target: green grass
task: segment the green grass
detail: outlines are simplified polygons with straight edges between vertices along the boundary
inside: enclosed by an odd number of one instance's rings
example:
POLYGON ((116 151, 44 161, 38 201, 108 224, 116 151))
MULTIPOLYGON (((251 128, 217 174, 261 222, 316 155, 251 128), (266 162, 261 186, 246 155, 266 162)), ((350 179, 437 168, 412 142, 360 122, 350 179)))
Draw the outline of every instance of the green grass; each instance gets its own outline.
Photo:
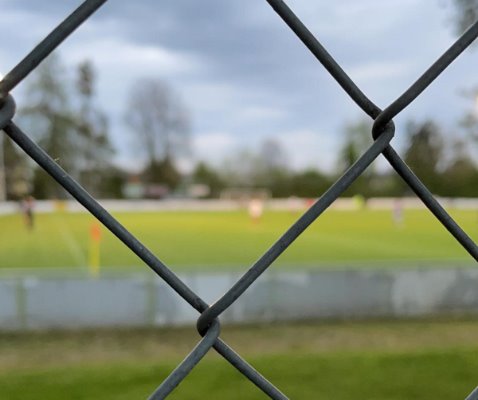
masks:
MULTIPOLYGON (((274 264, 279 267, 326 267, 333 266, 442 265, 473 264, 472 260, 455 240, 436 220, 428 211, 412 210, 406 211, 404 227, 394 227, 390 211, 340 211, 330 210, 318 219, 274 264)), ((296 212, 265 212, 261 223, 254 225, 245 212, 185 212, 151 213, 121 213, 114 215, 165 263, 177 269, 203 268, 208 270, 223 269, 245 269, 273 244, 288 227, 300 216, 296 212)), ((55 213, 37 215, 35 231, 28 232, 23 225, 20 215, 0 216, 0 268, 67 267, 83 267, 87 264, 89 243, 89 227, 94 218, 86 214, 55 213)), ((114 237, 108 232, 104 232, 101 247, 101 265, 107 267, 128 267, 141 265, 140 261, 114 237)), ((451 211, 457 221, 474 240, 478 240, 478 217, 476 211, 451 211)))
MULTIPOLYGON (((478 383, 476 377, 478 366, 476 338, 478 331, 478 321, 402 321, 398 322, 369 322, 281 325, 234 327, 224 327, 224 336, 231 345, 288 396, 297 399, 356 399, 379 400, 418 399, 464 399, 478 383)), ((172 370, 198 339, 192 328, 182 329, 135 331, 107 331, 48 333, 14 335, 0 334, 0 398, 12 400, 45 399, 91 399, 100 400, 145 399, 172 370)), ((264 395, 219 356, 212 354, 206 357, 171 395, 170 399, 264 399, 264 395)))
MULTIPOLYGON (((354 355, 329 355, 325 356, 285 354, 265 357, 257 357, 249 360, 286 394, 293 399, 362 399, 367 400, 438 399, 464 399, 476 384, 476 371, 478 367, 478 357, 468 351, 462 351, 391 355, 384 354, 354 355)), ((88 367, 56 368, 33 372, 11 373, 0 376, 0 394, 4 399, 21 400, 42 398, 51 400, 76 399, 114 400, 145 399, 175 366, 171 363, 142 363, 88 367)), ((171 395, 170 399, 263 399, 267 397, 224 362, 217 360, 206 360, 196 368, 183 384, 171 395)))

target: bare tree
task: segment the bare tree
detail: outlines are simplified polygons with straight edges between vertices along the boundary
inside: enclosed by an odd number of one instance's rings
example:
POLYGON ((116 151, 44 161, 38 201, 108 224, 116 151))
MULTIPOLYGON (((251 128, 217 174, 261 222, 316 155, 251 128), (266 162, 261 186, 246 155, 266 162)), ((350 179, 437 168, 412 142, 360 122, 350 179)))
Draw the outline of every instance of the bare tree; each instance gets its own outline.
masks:
POLYGON ((463 97, 467 100, 469 105, 463 116, 460 121, 460 127, 465 131, 466 138, 478 145, 478 87, 474 87, 471 89, 463 91, 463 97))
POLYGON ((454 20, 456 28, 457 33, 460 34, 464 32, 471 24, 478 20, 478 0, 451 0, 455 10, 454 20))
POLYGON ((108 122, 106 114, 102 112, 95 100, 95 92, 96 76, 94 68, 90 61, 83 61, 77 66, 76 77, 75 93, 79 101, 79 110, 75 113, 76 127, 78 134, 78 142, 77 155, 79 167, 79 178, 82 185, 93 194, 97 196, 106 194, 102 190, 106 179, 110 171, 111 161, 114 151, 108 135, 108 122))
POLYGON ((264 169, 269 171, 274 170, 288 170, 289 160, 286 150, 283 147, 280 142, 275 139, 270 137, 265 139, 261 144, 259 155, 263 165, 264 169))
POLYGON ((151 181, 165 183, 175 187, 178 173, 174 173, 175 167, 174 162, 178 155, 189 152, 190 136, 190 120, 188 111, 178 94, 165 82, 159 79, 149 79, 145 78, 138 81, 134 84, 130 92, 129 100, 126 117, 126 121, 132 130, 132 134, 146 158, 146 170, 148 177, 151 181))

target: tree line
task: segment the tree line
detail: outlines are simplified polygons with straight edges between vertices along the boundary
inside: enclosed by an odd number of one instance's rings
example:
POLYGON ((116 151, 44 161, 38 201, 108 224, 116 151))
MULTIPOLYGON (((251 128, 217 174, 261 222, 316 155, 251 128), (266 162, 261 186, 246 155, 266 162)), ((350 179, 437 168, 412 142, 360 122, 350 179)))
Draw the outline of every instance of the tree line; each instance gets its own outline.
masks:
MULTIPOLYGON (((34 72, 27 86, 25 99, 17 116, 22 124, 32 137, 53 159, 95 197, 106 198, 120 198, 125 195, 124 186, 133 174, 146 184, 161 184, 174 191, 183 178, 175 163, 175 157, 189 149, 189 117, 187 109, 178 95, 168 84, 158 79, 141 79, 135 82, 129 93, 124 121, 127 125, 134 150, 131 155, 142 169, 138 171, 129 171, 115 163, 115 147, 112 139, 109 118, 99 105, 96 96, 96 72, 90 60, 79 63, 71 74, 56 55, 52 55, 34 72)), ((3 143, 6 195, 9 200, 20 199, 30 194, 39 199, 63 199, 69 197, 64 189, 39 167, 28 159, 18 147, 6 136, 2 136, 3 143)))
MULTIPOLYGON (((129 130, 133 151, 131 155, 138 167, 135 171, 129 171, 115 162, 115 148, 108 115, 99 106, 96 95, 97 78, 93 64, 89 61, 80 62, 71 74, 58 56, 52 55, 34 72, 27 88, 26 98, 17 116, 27 131, 32 133, 33 139, 88 191, 98 198, 124 198, 135 192, 135 197, 145 196, 184 195, 188 186, 201 186, 207 188, 199 193, 204 197, 218 197, 225 189, 264 190, 274 197, 319 197, 347 169, 355 162, 371 144, 371 122, 358 120, 344 127, 335 172, 325 172, 315 168, 297 170, 291 167, 287 153, 278 141, 272 138, 265 139, 257 149, 244 149, 229 157, 220 165, 213 165, 204 160, 197 163, 191 172, 185 173, 178 168, 178 157, 194 154, 191 144, 191 120, 188 108, 174 88, 162 79, 143 78, 135 82, 129 93, 124 120, 129 130), (130 189, 136 187, 148 187, 153 190, 138 192, 130 189)), ((453 131, 445 130, 432 120, 409 122, 405 132, 406 140, 401 153, 410 168, 434 194, 442 196, 478 197, 478 166, 475 160, 478 149, 478 88, 466 92, 470 105, 453 131)), ((6 135, 1 135, 7 199, 15 200, 31 195, 39 199, 67 199, 67 193, 40 168, 25 156, 6 135)), ((344 194, 350 196, 359 194, 365 197, 411 195, 410 190, 392 170, 379 170, 372 164, 344 194)), ((453 20, 457 33, 461 34, 478 17, 478 0, 451 0, 455 13, 453 20)))
MULTIPOLYGON (((347 169, 352 166, 371 144, 371 124, 367 121, 359 121, 344 128, 343 141, 335 173, 325 173, 315 169, 307 169, 300 171, 295 171, 288 168, 287 158, 277 142, 270 139, 264 142, 261 149, 256 153, 244 152, 231 160, 230 166, 216 170, 203 162, 198 165, 193 174, 193 181, 207 183, 213 190, 211 195, 218 195, 222 189, 232 186, 239 187, 267 188, 273 197, 286 197, 290 196, 311 197, 320 196, 347 169)), ((411 169, 435 195, 450 197, 478 197, 478 166, 473 159, 478 143, 478 119, 472 111, 462 121, 462 135, 453 135, 448 140, 437 124, 430 120, 419 123, 410 121, 407 128, 405 149, 402 153, 405 161, 411 169)), ((380 171, 372 164, 354 183, 345 193, 346 196, 360 195, 365 197, 408 196, 413 194, 410 189, 393 170, 380 171)))

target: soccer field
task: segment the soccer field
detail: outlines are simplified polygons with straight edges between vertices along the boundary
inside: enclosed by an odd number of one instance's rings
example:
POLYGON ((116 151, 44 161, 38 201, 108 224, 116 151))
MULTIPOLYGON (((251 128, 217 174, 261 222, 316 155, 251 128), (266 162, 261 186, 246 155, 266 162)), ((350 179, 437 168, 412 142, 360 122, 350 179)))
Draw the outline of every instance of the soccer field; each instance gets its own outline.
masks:
MULTIPOLYGON (((395 226, 390 211, 348 211, 328 210, 273 264, 281 268, 320 268, 339 267, 448 266, 473 265, 474 261, 427 210, 405 210, 403 226, 395 226)), ((224 270, 229 269, 244 270, 266 251, 301 214, 285 211, 266 211, 259 223, 254 224, 245 211, 223 212, 181 212, 118 213, 114 216, 134 234, 164 262, 174 270, 224 270)), ((90 247, 89 231, 94 218, 85 213, 55 213, 36 215, 34 231, 27 231, 20 215, 0 216, 0 268, 48 268, 52 267, 85 268, 88 263, 90 247)), ((122 267, 127 268, 141 266, 142 262, 110 233, 103 229, 100 250, 101 267, 122 267)), ((478 215, 477 211, 450 210, 451 214, 469 235, 476 241, 478 237, 478 215)))

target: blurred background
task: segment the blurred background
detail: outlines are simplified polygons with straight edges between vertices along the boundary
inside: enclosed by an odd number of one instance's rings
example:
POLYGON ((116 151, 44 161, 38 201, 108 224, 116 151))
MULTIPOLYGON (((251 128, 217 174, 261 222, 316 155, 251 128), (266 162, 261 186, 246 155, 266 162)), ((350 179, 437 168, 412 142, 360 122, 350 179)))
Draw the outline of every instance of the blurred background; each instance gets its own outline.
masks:
MULTIPOLYGON (((265 2, 248 0, 235 4, 216 0, 169 2, 110 2, 96 13, 13 91, 17 106, 16 122, 62 167, 209 304, 227 290, 370 146, 372 121, 365 116, 265 2)), ((348 398, 387 399, 452 397, 463 398, 475 388, 478 279, 475 261, 419 201, 383 158, 379 158, 271 267, 223 316, 225 339, 292 398, 348 398)), ((0 136, 0 397, 10 399, 38 397, 115 399, 146 398, 199 340, 192 327, 198 315, 8 138, 0 136)), ((478 0, 324 2, 290 1, 291 7, 362 90, 382 109, 396 99, 478 18, 478 0)), ((478 52, 474 43, 416 100, 395 118, 396 134, 392 144, 414 172, 475 242, 478 238, 478 52)), ((11 35, 0 44, 0 71, 5 74, 81 2, 38 3, 31 0, 3 0, 0 23, 11 35)), ((170 398, 263 398, 262 394, 218 357, 210 354, 170 398)))

